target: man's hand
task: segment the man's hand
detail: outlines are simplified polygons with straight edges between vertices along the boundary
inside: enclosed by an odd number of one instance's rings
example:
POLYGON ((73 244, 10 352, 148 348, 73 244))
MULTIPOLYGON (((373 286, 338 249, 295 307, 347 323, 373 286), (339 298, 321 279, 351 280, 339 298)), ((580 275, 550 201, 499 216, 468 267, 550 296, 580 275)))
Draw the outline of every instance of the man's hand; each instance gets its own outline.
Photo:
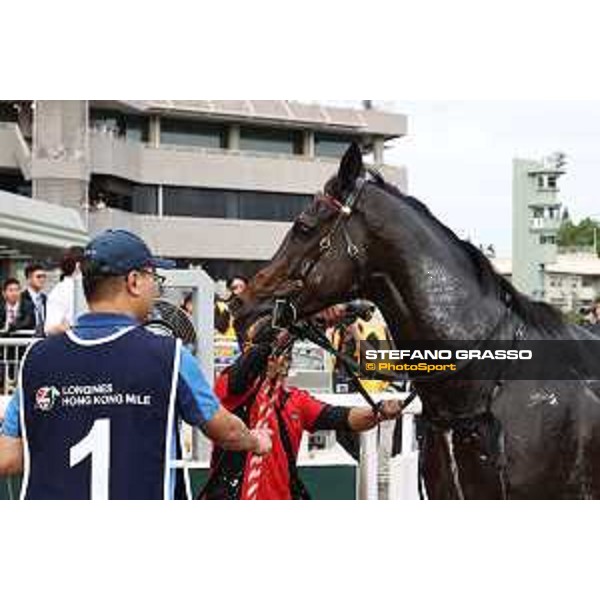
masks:
POLYGON ((379 408, 379 421, 396 420, 402 413, 403 405, 401 401, 393 400, 386 400, 381 402, 379 408))
POLYGON ((370 430, 378 424, 383 421, 393 420, 399 417, 402 413, 402 402, 395 400, 386 400, 381 402, 377 413, 370 407, 356 407, 351 409, 348 416, 348 424, 351 430, 355 432, 361 432, 370 430))
POLYGON ((252 434, 256 441, 256 447, 253 451, 253 453, 259 456, 265 455, 271 452, 272 448, 272 431, 269 429, 264 428, 260 429, 255 429, 251 430, 252 434))

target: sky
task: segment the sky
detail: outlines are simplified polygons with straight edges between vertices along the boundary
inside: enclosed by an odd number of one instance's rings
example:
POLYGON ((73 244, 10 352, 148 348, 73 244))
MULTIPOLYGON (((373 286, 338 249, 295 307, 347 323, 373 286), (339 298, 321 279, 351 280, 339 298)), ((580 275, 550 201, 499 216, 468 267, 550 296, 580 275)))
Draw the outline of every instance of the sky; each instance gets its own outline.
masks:
MULTIPOLYGON (((470 238, 475 244, 494 245, 499 257, 511 256, 512 192, 512 158, 541 159, 558 151, 567 153, 567 174, 560 179, 560 198, 574 220, 594 215, 600 218, 600 101, 432 101, 374 100, 375 107, 405 114, 408 118, 408 135, 393 143, 384 157, 387 163, 408 167, 408 192, 427 204, 432 212, 459 235, 470 238)), ((361 101, 328 100, 327 103, 360 107, 361 101)))
POLYGON ((394 144, 386 154, 386 162, 407 166, 409 192, 426 203, 435 215, 459 234, 478 244, 494 244, 498 255, 508 257, 511 253, 511 194, 513 157, 539 159, 558 151, 567 153, 567 174, 560 179, 561 199, 574 219, 592 215, 600 216, 600 102, 580 101, 375 101, 376 106, 407 114, 409 134, 394 144))

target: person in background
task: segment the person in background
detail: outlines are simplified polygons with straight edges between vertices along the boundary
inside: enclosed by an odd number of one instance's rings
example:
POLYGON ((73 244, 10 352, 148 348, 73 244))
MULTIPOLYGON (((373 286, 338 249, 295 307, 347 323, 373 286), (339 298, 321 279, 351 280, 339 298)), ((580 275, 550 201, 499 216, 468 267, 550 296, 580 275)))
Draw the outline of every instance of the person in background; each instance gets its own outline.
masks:
POLYGON ((246 288, 248 284, 248 279, 240 275, 236 275, 227 281, 227 288, 232 295, 233 296, 237 296, 241 294, 246 288))
MULTIPOLYGON (((231 301, 234 297, 238 296, 244 292, 249 282, 247 278, 240 275, 236 275, 228 280, 226 285, 228 290, 230 293, 230 297, 228 301, 231 301)), ((228 330, 235 332, 235 337, 238 343, 239 350, 242 350, 243 341, 241 335, 235 329, 233 325, 233 319, 230 315, 228 330)))
POLYGON ((31 263, 25 268, 26 284, 26 289, 21 293, 17 320, 14 326, 14 330, 33 330, 36 336, 43 336, 46 311, 47 295, 43 292, 47 278, 47 274, 44 266, 39 263, 31 263))
POLYGON ((240 350, 240 346, 233 322, 233 318, 230 312, 226 301, 216 294, 214 305, 214 357, 215 371, 219 372, 232 364, 239 354, 240 350))
MULTIPOLYGON (((231 320, 230 314, 224 302, 215 297, 214 312, 214 324, 216 332, 225 335, 229 329, 231 320)), ((194 312, 193 301, 193 297, 192 293, 186 293, 179 307, 191 318, 193 318, 194 312)))
MULTIPOLYGON (((83 247, 71 247, 65 253, 60 261, 61 277, 59 282, 48 295, 44 327, 45 335, 53 335, 65 332, 71 328, 75 320, 75 296, 78 291, 77 287, 79 283, 77 276, 80 272, 80 264, 83 257, 83 247)), ((85 305, 80 307, 86 312, 85 305)))
POLYGON ((193 297, 192 293, 187 293, 183 298, 182 303, 181 301, 180 307, 189 317, 193 317, 193 297))
MULTIPOLYGON (((371 324, 375 310, 374 305, 365 301, 358 300, 336 306, 341 315, 336 324, 328 333, 331 343, 336 350, 359 363, 359 347, 360 341, 370 341, 369 337, 378 339, 385 334, 383 330, 379 331, 371 324)), ((340 360, 336 358, 333 365, 334 379, 334 390, 338 393, 352 393, 356 392, 355 384, 349 379, 347 373, 340 360)), ((368 389, 373 392, 381 389, 368 389)))
POLYGON ((5 331, 11 331, 16 323, 18 315, 21 290, 20 282, 15 278, 9 278, 4 282, 2 290, 2 301, 0 304, 0 326, 5 331))
POLYGON ((225 336, 231 336, 235 340, 235 331, 233 328, 233 320, 226 303, 217 297, 216 296, 214 307, 214 322, 216 333, 225 336))
MULTIPOLYGON (((2 298, 0 305, 0 326, 6 335, 12 334, 16 325, 19 309, 21 290, 21 286, 18 280, 14 278, 9 278, 3 283, 2 298)), ((5 348, 0 361, 0 366, 1 370, 0 377, 4 395, 10 393, 15 386, 19 367, 19 348, 16 346, 10 346, 5 348)))

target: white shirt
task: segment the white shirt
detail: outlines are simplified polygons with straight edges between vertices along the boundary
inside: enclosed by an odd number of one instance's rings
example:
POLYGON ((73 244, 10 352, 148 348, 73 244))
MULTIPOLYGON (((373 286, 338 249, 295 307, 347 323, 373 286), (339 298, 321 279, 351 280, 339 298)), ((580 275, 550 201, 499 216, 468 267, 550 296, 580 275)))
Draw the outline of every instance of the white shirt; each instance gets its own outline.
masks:
POLYGON ((35 325, 36 331, 41 330, 41 326, 45 321, 46 313, 43 301, 43 291, 37 292, 32 289, 28 286, 27 290, 32 300, 34 305, 35 317, 35 325))
POLYGON ((4 329, 8 329, 9 325, 15 322, 18 316, 19 308, 19 301, 12 305, 6 302, 5 303, 5 310, 6 316, 4 325, 4 329), (12 314, 12 320, 11 317, 11 312, 12 314))
MULTIPOLYGON (((74 323, 77 316, 76 312, 85 312, 85 307, 76 306, 76 300, 75 296, 76 286, 74 277, 68 276, 56 284, 48 296, 46 308, 46 317, 44 327, 46 333, 51 329, 66 322, 71 327, 74 323)), ((77 304, 80 304, 79 298, 77 304)))

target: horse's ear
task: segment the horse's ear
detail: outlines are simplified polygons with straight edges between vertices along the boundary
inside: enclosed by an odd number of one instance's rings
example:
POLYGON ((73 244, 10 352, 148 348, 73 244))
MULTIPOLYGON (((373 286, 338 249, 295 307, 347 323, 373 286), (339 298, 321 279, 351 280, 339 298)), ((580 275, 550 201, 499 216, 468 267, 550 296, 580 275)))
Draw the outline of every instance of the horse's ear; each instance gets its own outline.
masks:
POLYGON ((352 142, 352 143, 344 155, 341 161, 338 173, 338 181, 342 191, 345 191, 353 188, 356 181, 363 171, 363 164, 362 153, 359 146, 356 142, 352 142))

